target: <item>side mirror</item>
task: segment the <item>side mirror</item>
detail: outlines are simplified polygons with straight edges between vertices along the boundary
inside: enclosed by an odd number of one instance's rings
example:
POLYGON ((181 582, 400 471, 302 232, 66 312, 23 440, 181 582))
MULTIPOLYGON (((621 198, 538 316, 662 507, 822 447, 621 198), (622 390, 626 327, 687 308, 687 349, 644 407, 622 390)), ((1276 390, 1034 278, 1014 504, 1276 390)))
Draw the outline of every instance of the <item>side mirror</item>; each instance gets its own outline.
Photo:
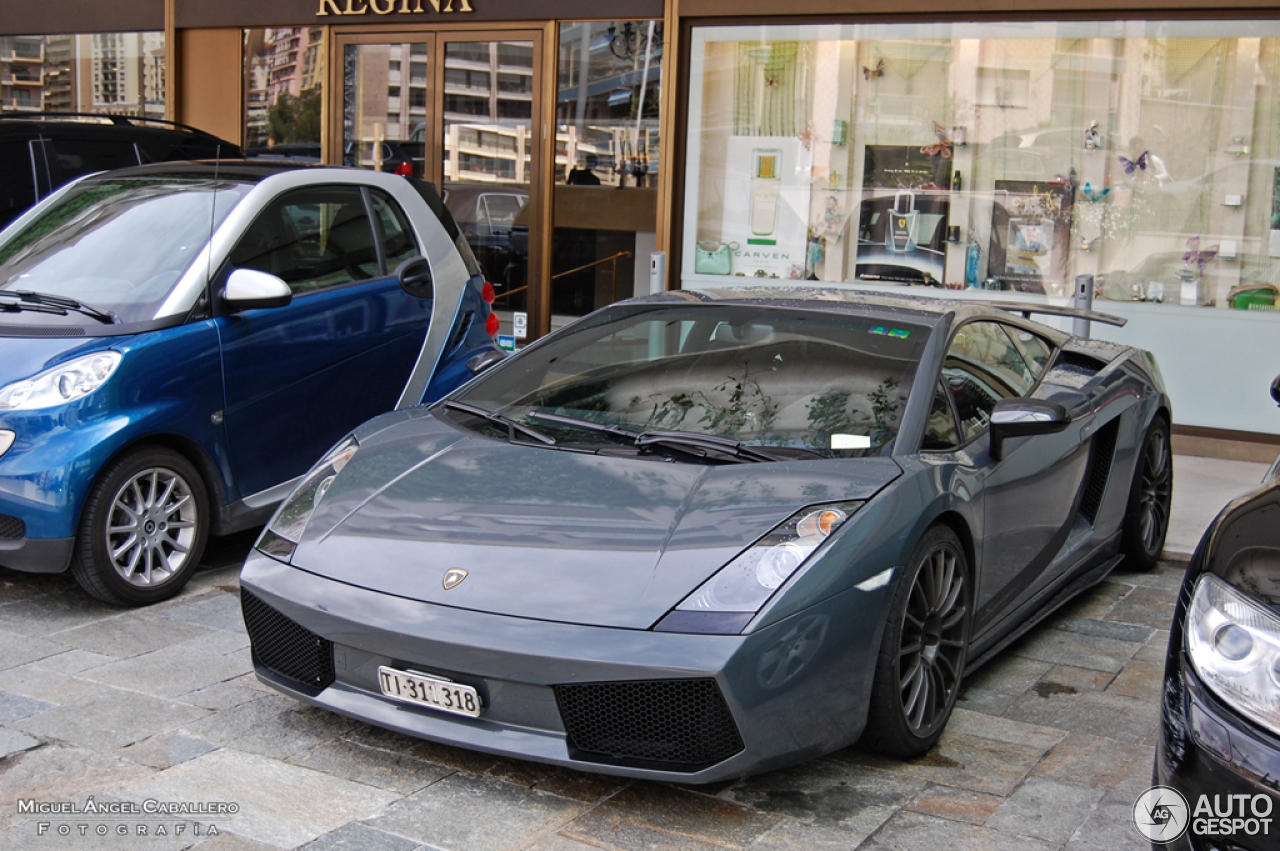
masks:
POLYGON ((396 275, 403 291, 413 297, 428 299, 432 298, 434 294, 434 289, 430 266, 427 260, 420 256, 404 261, 396 270, 396 275))
POLYGON ((233 270, 228 277, 222 296, 223 300, 235 310, 271 308, 286 306, 291 302, 292 292, 287 283, 273 275, 253 269, 242 268, 233 270))
POLYGON ((1280 375, 1278 375, 1273 381, 1270 388, 1270 392, 1273 400, 1280 404, 1280 375))
POLYGON ((482 372, 492 367, 506 358, 506 353, 500 350, 489 350, 478 354, 469 359, 466 364, 467 369, 474 375, 482 372))
POLYGON ((990 423, 990 453, 993 459, 999 461, 1002 457, 1004 440, 1011 437, 1048 434, 1063 431, 1070 423, 1069 414, 1063 405, 1048 400, 1011 398, 998 401, 993 410, 990 423))

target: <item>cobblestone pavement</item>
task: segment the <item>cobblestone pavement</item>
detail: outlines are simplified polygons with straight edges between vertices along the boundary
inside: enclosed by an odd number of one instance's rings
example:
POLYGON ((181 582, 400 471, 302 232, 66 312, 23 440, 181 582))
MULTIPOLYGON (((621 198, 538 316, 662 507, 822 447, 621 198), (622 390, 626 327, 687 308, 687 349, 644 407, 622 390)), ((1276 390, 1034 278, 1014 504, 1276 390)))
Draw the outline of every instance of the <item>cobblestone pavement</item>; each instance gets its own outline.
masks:
POLYGON ((1182 565, 1166 564, 1151 574, 1117 574, 996 658, 972 678, 940 745, 922 758, 898 763, 853 748, 796 767, 706 789, 619 780, 467 752, 390 733, 280 697, 255 681, 239 610, 236 568, 252 539, 221 540, 183 596, 152 608, 124 611, 95 604, 66 577, 33 576, 0 570, 0 849, 305 849, 586 851, 590 849, 877 851, 1064 851, 1148 849, 1130 819, 1134 799, 1149 786, 1164 654, 1182 565), (238 804, 235 814, 20 814, 18 799, 84 805, 91 796, 97 806, 142 807, 146 800, 238 804))

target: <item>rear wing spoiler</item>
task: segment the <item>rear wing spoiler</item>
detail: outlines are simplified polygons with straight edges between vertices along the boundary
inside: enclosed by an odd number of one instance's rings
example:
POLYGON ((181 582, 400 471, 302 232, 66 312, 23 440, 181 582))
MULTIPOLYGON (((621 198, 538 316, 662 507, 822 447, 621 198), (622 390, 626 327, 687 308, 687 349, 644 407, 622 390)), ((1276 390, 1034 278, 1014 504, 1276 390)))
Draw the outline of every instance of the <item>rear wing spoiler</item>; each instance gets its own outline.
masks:
POLYGON ((1073 318, 1098 322, 1118 327, 1124 327, 1127 323, 1127 319, 1115 315, 1072 307, 1018 302, 987 302, 989 306, 1011 312, 1021 313, 1024 318, 1030 318, 1034 314, 1069 317, 1073 318))

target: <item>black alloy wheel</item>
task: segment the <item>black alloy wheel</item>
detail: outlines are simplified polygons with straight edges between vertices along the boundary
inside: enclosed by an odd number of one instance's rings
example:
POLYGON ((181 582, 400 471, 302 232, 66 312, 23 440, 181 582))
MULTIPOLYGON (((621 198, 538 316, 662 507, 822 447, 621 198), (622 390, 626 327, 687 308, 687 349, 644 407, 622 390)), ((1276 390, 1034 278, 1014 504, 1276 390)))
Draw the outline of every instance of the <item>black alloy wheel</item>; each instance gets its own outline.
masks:
POLYGON ((1144 571, 1153 569, 1160 559, 1169 525, 1173 479, 1172 455, 1169 424, 1163 415, 1156 415, 1144 439, 1137 462, 1124 522, 1122 549, 1125 558, 1124 565, 1127 569, 1144 571))
POLYGON ((937 740, 951 714, 960 689, 966 659, 971 619, 968 566, 962 545, 952 529, 942 525, 931 527, 917 546, 894 596, 873 682, 867 729, 861 742, 868 748, 891 756, 910 757, 925 753, 937 740))

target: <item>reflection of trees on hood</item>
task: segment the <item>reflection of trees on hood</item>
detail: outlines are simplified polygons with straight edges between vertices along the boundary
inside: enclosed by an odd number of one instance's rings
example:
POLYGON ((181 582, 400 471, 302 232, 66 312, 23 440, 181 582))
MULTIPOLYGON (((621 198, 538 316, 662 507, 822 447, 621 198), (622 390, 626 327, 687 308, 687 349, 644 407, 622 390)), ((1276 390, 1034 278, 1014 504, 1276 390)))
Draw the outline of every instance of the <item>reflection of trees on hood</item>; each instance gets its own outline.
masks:
POLYGON ((398 500, 426 504, 435 502, 485 504, 558 504, 588 507, 626 505, 637 511, 678 504, 688 486, 705 468, 700 465, 688 465, 683 475, 667 469, 660 474, 648 466, 653 462, 620 463, 617 459, 575 454, 578 463, 566 463, 563 450, 504 446, 482 439, 484 446, 474 443, 457 445, 424 466, 423 461, 438 452, 448 441, 414 441, 374 447, 358 452, 331 494, 369 495, 385 487, 398 500))

